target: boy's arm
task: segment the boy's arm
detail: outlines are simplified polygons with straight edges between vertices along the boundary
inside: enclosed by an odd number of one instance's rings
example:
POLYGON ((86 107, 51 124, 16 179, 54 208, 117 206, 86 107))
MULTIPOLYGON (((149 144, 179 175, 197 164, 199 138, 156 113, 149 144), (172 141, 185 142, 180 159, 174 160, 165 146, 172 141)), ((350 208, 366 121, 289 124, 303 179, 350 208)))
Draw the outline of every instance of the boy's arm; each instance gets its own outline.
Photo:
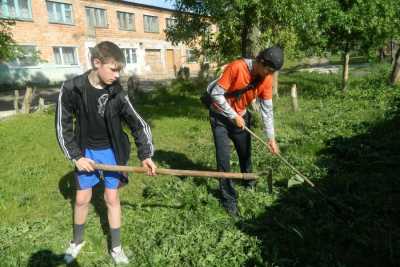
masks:
POLYGON ((67 89, 63 83, 60 91, 57 104, 56 111, 56 119, 55 117, 56 125, 56 132, 58 143, 65 155, 69 160, 76 161, 83 157, 80 149, 76 141, 73 130, 73 114, 71 90, 67 89))
POLYGON ((279 152, 279 148, 276 142, 275 137, 274 123, 273 104, 272 99, 259 99, 261 116, 264 124, 264 129, 268 138, 268 147, 272 154, 278 154, 279 152))
POLYGON ((134 108, 127 95, 125 92, 120 93, 121 107, 121 114, 130 129, 135 141, 138 151, 138 158, 142 161, 152 157, 154 153, 154 147, 152 141, 152 136, 150 128, 147 123, 143 120, 134 108))

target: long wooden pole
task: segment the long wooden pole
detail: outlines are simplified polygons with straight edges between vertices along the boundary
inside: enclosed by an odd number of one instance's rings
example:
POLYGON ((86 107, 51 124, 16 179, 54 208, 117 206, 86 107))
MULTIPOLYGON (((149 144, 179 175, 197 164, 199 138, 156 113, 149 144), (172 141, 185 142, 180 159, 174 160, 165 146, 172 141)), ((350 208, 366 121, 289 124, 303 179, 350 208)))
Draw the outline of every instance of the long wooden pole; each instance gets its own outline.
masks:
MULTIPOLYGON (((283 157, 279 154, 277 154, 278 158, 283 162, 290 168, 298 175, 304 179, 311 187, 315 187, 315 184, 308 178, 304 175, 292 165, 283 157)), ((265 145, 268 146, 268 144, 247 127, 245 125, 244 129, 250 133, 250 134, 261 142, 265 145)))
MULTIPOLYGON (((225 172, 205 171, 189 170, 169 169, 161 168, 157 168, 156 171, 157 174, 167 175, 182 176, 208 177, 221 178, 235 179, 244 180, 254 180, 259 178, 259 175, 254 173, 239 173, 225 172)), ((116 165, 96 164, 93 166, 98 170, 109 171, 124 172, 143 173, 147 173, 147 169, 143 167, 136 167, 116 165)))

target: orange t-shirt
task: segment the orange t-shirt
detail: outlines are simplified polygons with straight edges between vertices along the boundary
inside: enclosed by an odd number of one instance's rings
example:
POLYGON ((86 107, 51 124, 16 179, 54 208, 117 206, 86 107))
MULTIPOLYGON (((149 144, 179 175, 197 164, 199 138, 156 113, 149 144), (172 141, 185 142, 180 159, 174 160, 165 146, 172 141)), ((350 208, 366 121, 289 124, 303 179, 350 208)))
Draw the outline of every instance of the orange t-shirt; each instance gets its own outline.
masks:
MULTIPOLYGON (((218 81, 218 85, 223 88, 227 92, 231 92, 236 91, 242 89, 248 85, 251 81, 251 74, 247 64, 244 59, 239 59, 234 61, 227 65, 221 77, 218 81)), ((261 99, 269 100, 272 99, 272 89, 273 75, 267 75, 255 88, 247 91, 241 95, 239 99, 232 97, 227 98, 227 100, 230 105, 238 114, 243 115, 245 111, 247 106, 257 97, 261 99)))

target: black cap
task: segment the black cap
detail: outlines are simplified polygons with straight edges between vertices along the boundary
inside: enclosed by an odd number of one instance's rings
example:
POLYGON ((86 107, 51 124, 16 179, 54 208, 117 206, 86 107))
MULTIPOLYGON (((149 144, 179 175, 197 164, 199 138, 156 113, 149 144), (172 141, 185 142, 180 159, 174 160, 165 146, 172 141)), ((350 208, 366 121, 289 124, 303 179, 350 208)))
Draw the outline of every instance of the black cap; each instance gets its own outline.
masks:
POLYGON ((261 63, 265 66, 271 67, 275 70, 279 70, 282 68, 284 59, 283 51, 279 46, 274 46, 263 50, 257 55, 256 60, 261 63))

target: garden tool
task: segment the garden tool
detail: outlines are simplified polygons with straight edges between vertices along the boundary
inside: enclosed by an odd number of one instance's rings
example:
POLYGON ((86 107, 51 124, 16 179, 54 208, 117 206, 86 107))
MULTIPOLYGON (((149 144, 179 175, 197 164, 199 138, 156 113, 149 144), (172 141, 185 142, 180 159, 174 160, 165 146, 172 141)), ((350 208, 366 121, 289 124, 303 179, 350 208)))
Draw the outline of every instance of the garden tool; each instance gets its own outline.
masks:
MULTIPOLYGON (((266 177, 268 192, 272 194, 272 169, 267 172, 253 173, 241 173, 225 172, 209 171, 189 170, 171 169, 161 168, 157 168, 156 171, 157 174, 165 175, 184 176, 205 177, 224 179, 250 180, 257 180, 263 176, 267 176, 266 177)), ((147 169, 144 167, 136 167, 116 165, 94 164, 94 168, 98 170, 105 171, 123 172, 142 173, 147 173, 147 169)))

